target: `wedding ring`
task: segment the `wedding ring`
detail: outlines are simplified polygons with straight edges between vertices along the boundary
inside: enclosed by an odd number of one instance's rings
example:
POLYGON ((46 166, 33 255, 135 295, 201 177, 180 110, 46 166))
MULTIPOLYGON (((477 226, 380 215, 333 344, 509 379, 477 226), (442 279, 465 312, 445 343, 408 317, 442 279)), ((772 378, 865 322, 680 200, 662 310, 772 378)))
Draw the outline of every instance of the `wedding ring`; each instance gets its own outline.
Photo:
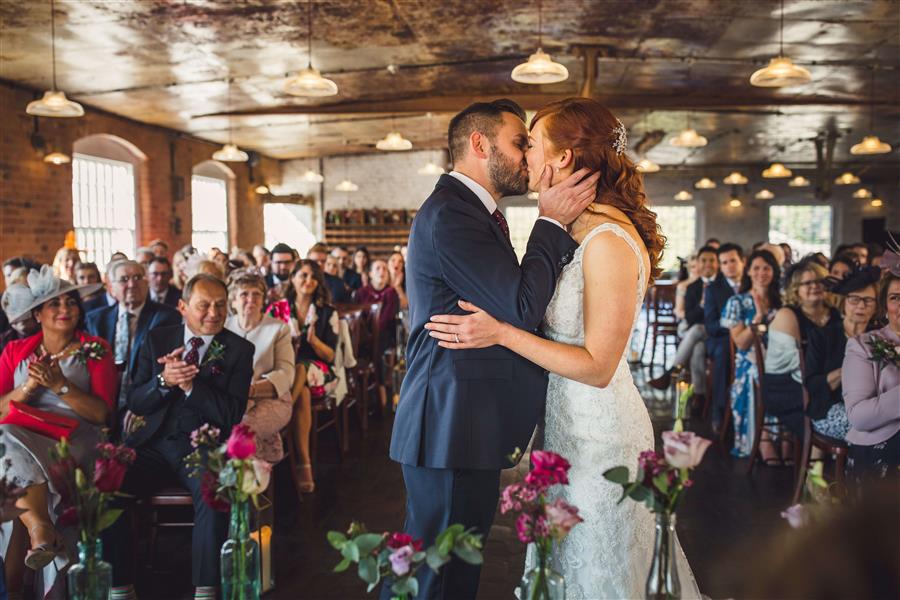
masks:
POLYGON ((455 339, 457 344, 461 343, 458 333, 455 334, 455 339))

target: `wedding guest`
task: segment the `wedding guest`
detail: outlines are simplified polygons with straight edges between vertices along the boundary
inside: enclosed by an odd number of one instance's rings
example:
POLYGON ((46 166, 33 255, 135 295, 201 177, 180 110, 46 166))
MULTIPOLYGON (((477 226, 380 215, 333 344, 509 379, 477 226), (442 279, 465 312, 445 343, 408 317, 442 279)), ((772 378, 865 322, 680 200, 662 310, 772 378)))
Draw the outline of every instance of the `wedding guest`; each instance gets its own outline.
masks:
POLYGON ((283 459, 283 446, 280 431, 290 422, 293 403, 291 391, 295 373, 295 358, 290 328, 286 323, 263 313, 265 303, 266 285, 262 276, 246 270, 233 271, 229 287, 229 300, 232 313, 225 322, 227 329, 254 344, 254 364, 247 409, 242 421, 250 427, 256 435, 257 455, 274 464, 283 459))
MULTIPOLYGON (((179 306, 185 325, 156 328, 147 334, 141 346, 127 403, 129 410, 136 416, 126 434, 125 443, 136 450, 137 458, 125 477, 121 491, 138 499, 144 498, 175 479, 191 493, 194 513, 192 535, 192 580, 196 598, 215 598, 220 580, 219 555, 227 530, 227 514, 214 510, 204 501, 200 480, 192 476, 183 460, 192 450, 190 434, 204 424, 217 427, 225 438, 244 416, 253 372, 254 345, 224 328, 228 305, 226 284, 214 276, 199 273, 186 282, 179 306)), ((103 533, 104 558, 113 565, 113 598, 134 598, 133 542, 127 513, 103 533)))
POLYGON ((889 271, 882 279, 879 297, 880 310, 885 313, 888 324, 883 328, 848 339, 841 375, 844 402, 850 426, 846 438, 849 443, 848 470, 858 483, 869 478, 883 478, 889 475, 896 479, 900 462, 900 359, 896 350, 900 343, 900 272, 889 271))
POLYGON ((2 265, 5 286, 9 286, 21 277, 23 271, 26 278, 31 269, 39 270, 41 265, 32 259, 22 256, 18 256, 5 260, 2 265))
POLYGON ((335 277, 339 277, 339 266, 340 260, 332 254, 330 254, 326 257, 323 269, 324 273, 335 277))
POLYGON ((704 246, 709 246, 717 250, 721 245, 721 244, 720 240, 714 237, 713 238, 709 238, 704 244, 704 246))
MULTIPOLYGON (((354 298, 357 303, 367 305, 380 304, 381 308, 378 316, 379 341, 376 356, 383 356, 386 351, 394 346, 396 342, 396 321, 400 303, 400 298, 395 288, 390 285, 390 278, 386 261, 376 260, 371 263, 369 273, 369 284, 365 285, 355 292, 354 298)), ((375 372, 378 385, 379 399, 379 405, 383 411, 387 406, 387 391, 385 385, 385 374, 380 364, 376 367, 375 372)))
MULTIPOLYGON (((74 535, 69 539, 54 525, 61 512, 61 494, 50 477, 51 465, 50 450, 62 435, 67 435, 72 455, 77 463, 84 465, 93 463, 96 444, 101 440, 101 430, 114 407, 117 379, 110 349, 104 340, 87 335, 82 328, 83 315, 79 294, 93 292, 97 284, 81 287, 56 277, 50 266, 43 266, 40 272, 32 271, 28 277, 30 299, 8 315, 14 323, 31 316, 40 324, 40 332, 27 338, 11 342, 0 357, 0 429, 8 460, 0 461, 0 476, 27 487, 27 494, 16 503, 25 512, 19 517, 28 533, 31 543, 24 563, 30 568, 43 571, 43 589, 37 592, 42 598, 56 586, 58 574, 68 563, 67 552, 74 551, 74 535), (48 429, 47 420, 52 417, 53 421, 63 421, 58 429, 48 429)), ((2 535, 3 545, 9 541, 9 535, 2 535)), ((7 548, 2 547, 0 553, 6 556, 7 548)))
POLYGON ((264 277, 269 273, 271 259, 269 251, 263 244, 256 244, 252 249, 252 255, 258 268, 264 277))
POLYGON ((797 436, 802 436, 803 426, 802 403, 802 375, 800 369, 800 352, 805 350, 809 337, 813 331, 836 326, 841 322, 840 312, 828 305, 824 282, 828 274, 825 268, 812 260, 804 259, 789 269, 785 277, 786 285, 783 301, 784 305, 776 314, 768 330, 768 341, 762 385, 767 413, 776 417, 797 436))
POLYGON ((150 299, 156 302, 175 308, 182 295, 181 290, 171 284, 173 273, 170 261, 165 256, 155 256, 150 262, 147 268, 147 276, 149 284, 149 289, 150 299))
MULTIPOLYGON (((32 296, 31 292, 26 283, 13 282, 7 288, 0 299, 0 307, 4 314, 19 314, 31 302, 32 296)), ((20 320, 10 324, 10 328, 0 335, 0 353, 11 342, 24 339, 37 333, 41 328, 32 315, 28 314, 20 320)))
POLYGON ((342 279, 333 274, 329 274, 325 269, 329 255, 327 247, 324 244, 318 243, 311 247, 307 254, 307 258, 317 263, 322 270, 325 283, 328 288, 331 295, 331 301, 337 303, 347 303, 352 301, 351 292, 342 279))
POLYGON ((207 259, 217 265, 221 273, 223 278, 227 275, 229 258, 227 254, 218 247, 212 247, 208 253, 207 259))
MULTIPOLYGON (((763 335, 760 326, 768 324, 777 309, 781 307, 781 299, 779 291, 780 267, 774 255, 767 250, 758 250, 751 254, 747 261, 739 293, 729 298, 723 310, 720 322, 721 327, 727 328, 735 345, 734 378, 730 393, 735 435, 735 440, 732 454, 737 457, 749 457, 752 449, 756 415, 755 411, 753 385, 758 378, 758 373, 753 345, 753 335, 763 335)), ((765 431, 759 447, 761 455, 766 464, 781 463, 765 431)))
POLYGON ((784 254, 785 260, 783 265, 785 269, 794 263, 794 257, 792 247, 787 242, 783 242, 778 244, 782 249, 784 254))
POLYGON ((866 332, 876 312, 877 288, 880 272, 876 269, 858 269, 837 284, 831 292, 840 299, 839 308, 843 318, 837 323, 831 321, 823 328, 810 331, 805 356, 805 383, 809 396, 808 415, 812 421, 812 427, 819 433, 843 441, 850 427, 843 401, 841 380, 847 340, 866 332))
POLYGON ((273 247, 271 255, 271 270, 266 276, 267 287, 271 289, 277 286, 286 287, 290 280, 290 274, 297 259, 297 254, 295 250, 286 244, 282 243, 278 243, 273 247))
MULTIPOLYGON (((102 284, 102 276, 95 262, 88 262, 86 263, 80 263, 76 266, 75 275, 77 285, 102 284)), ((86 307, 92 300, 97 299, 101 302, 105 302, 102 288, 93 294, 83 297, 83 304, 85 307, 85 313, 90 311, 86 307)))
POLYGON ((110 256, 110 260, 108 264, 111 263, 122 260, 128 260, 127 256, 124 252, 116 251, 110 256))
POLYGON ((135 261, 143 265, 145 269, 149 266, 150 261, 155 257, 155 253, 151 248, 147 247, 141 247, 136 250, 135 257, 135 261))
POLYGON ((696 255, 690 255, 687 259, 682 269, 679 270, 679 279, 675 290, 676 294, 674 311, 676 318, 680 321, 684 319, 684 297, 687 287, 699 278, 698 264, 696 255))
POLYGON ((371 259, 368 249, 364 246, 358 246, 353 255, 353 270, 360 278, 363 286, 368 284, 368 276, 371 259))
POLYGON ((57 252, 54 258, 53 265, 53 271, 55 276, 61 279, 74 283, 75 281, 75 267, 81 262, 80 255, 77 249, 72 248, 62 247, 57 252))
POLYGON ((151 241, 147 246, 151 249, 155 256, 164 257, 168 257, 169 253, 169 247, 168 243, 161 239, 158 238, 151 241))
POLYGON ((175 254, 172 261, 173 277, 172 284, 180 290, 183 290, 186 283, 189 278, 184 269, 186 264, 193 256, 197 254, 197 250, 192 245, 188 244, 180 248, 175 254))
POLYGON ((299 452, 297 480, 299 492, 312 493, 315 487, 309 451, 312 400, 325 396, 336 384, 336 376, 332 367, 339 334, 339 319, 337 311, 330 305, 330 294, 318 263, 309 259, 299 261, 293 268, 289 285, 284 299, 270 307, 270 314, 287 322, 290 326, 295 352, 296 367, 292 390, 297 416, 292 434, 299 452))
POLYGON ((853 255, 844 253, 835 256, 829 264, 829 275, 837 279, 844 279, 855 270, 858 264, 853 255))
POLYGON ((706 344, 707 355, 713 360, 713 389, 708 391, 712 394, 712 422, 715 429, 721 422, 729 396, 727 381, 730 367, 728 363, 730 354, 729 345, 729 330, 720 324, 721 315, 729 298, 739 291, 741 283, 741 276, 744 266, 744 255, 741 247, 731 243, 724 243, 717 250, 719 273, 714 281, 706 287, 704 298, 704 327, 707 335, 706 344))
POLYGON ((869 249, 868 245, 862 242, 858 242, 849 245, 849 251, 856 255, 858 261, 861 266, 867 266, 869 263, 869 249))
POLYGON ((405 266, 405 260, 401 252, 395 251, 389 257, 387 264, 391 287, 396 291, 399 301, 399 310, 405 310, 408 308, 408 297, 406 291, 405 266))
POLYGON ((338 271, 337 276, 341 278, 348 287, 352 293, 362 286, 362 278, 352 269, 353 263, 352 258, 346 247, 338 246, 333 248, 331 253, 338 261, 338 271))

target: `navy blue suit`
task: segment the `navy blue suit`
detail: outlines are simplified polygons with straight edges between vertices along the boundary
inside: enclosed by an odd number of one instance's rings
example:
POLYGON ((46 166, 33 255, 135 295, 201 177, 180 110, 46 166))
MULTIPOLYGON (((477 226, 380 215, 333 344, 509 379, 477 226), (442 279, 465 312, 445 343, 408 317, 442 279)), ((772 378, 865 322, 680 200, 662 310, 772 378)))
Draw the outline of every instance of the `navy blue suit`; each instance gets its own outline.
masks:
POLYGON ((719 272, 714 282, 707 287, 704 298, 704 324, 706 331, 706 344, 707 354, 713 361, 713 389, 711 390, 713 403, 713 423, 719 423, 726 407, 729 394, 727 387, 728 374, 732 366, 728 365, 729 357, 729 339, 730 331, 720 325, 720 319, 725 305, 730 297, 734 295, 734 290, 726 278, 719 272))
MULTIPOLYGON (((578 246, 562 228, 541 219, 535 224, 521 266, 507 238, 478 197, 454 176, 443 175, 417 214, 410 233, 406 283, 410 309, 410 332, 407 355, 408 367, 401 391, 390 448, 390 458, 401 463, 407 490, 407 532, 431 545, 438 533, 453 522, 473 527, 486 537, 492 524, 499 494, 499 471, 513 466, 508 457, 516 448, 526 448, 544 408, 547 380, 544 369, 500 346, 471 350, 442 349, 423 327, 434 314, 465 314, 457 305, 459 299, 470 301, 501 320, 526 330, 535 330, 542 321, 561 270, 578 246)), ((480 569, 453 560, 436 577, 428 568, 420 571, 420 598, 475 598, 480 569)), ((390 597, 389 586, 383 586, 382 597, 390 597)))

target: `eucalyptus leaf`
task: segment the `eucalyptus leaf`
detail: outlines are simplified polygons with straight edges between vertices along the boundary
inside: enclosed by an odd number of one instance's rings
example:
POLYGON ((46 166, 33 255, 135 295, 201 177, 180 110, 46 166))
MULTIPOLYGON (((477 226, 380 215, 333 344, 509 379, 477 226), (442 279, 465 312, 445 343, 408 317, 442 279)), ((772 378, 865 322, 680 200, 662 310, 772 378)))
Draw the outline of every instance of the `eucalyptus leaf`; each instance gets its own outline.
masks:
POLYGON ((342 533, 337 531, 329 531, 327 534, 327 538, 332 547, 338 550, 342 549, 347 540, 346 536, 342 533))
POLYGON ((380 575, 377 566, 376 560, 372 557, 366 557, 359 561, 358 574, 361 579, 371 585, 377 585, 380 579, 380 575))
POLYGON ((437 572, 447 562, 449 562, 449 558, 440 554, 434 545, 426 550, 426 563, 433 571, 437 572))
POLYGON ((467 544, 457 544, 453 551, 456 556, 465 562, 474 565, 482 565, 483 559, 482 553, 478 549, 474 548, 467 544))
POLYGON ((341 551, 342 556, 354 562, 360 562, 360 552, 358 547, 353 540, 348 540, 344 545, 341 551))
POLYGON ((603 472, 603 476, 610 481, 622 485, 628 485, 629 472, 628 468, 624 466, 617 466, 603 472))
POLYGON ((357 545, 360 556, 366 556, 372 553, 382 542, 384 538, 381 534, 368 533, 359 535, 352 540, 357 545))
POLYGON ((333 571, 337 573, 346 571, 352 563, 351 559, 343 558, 339 564, 334 567, 333 571))
POLYGON ((97 531, 102 531, 111 526, 122 513, 123 509, 110 509, 102 514, 97 524, 97 531))

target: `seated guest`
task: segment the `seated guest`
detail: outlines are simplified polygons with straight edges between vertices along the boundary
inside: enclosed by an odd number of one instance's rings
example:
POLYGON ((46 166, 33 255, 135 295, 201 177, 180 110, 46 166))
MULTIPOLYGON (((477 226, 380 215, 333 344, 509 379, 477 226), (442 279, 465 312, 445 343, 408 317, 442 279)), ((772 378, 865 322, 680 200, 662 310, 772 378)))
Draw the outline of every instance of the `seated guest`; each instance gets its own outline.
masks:
POLYGON ((841 322, 830 321, 824 328, 817 328, 810 331, 805 356, 805 383, 809 396, 808 415, 812 420, 812 427, 821 434, 843 441, 850 427, 842 397, 841 376, 847 340, 863 333, 867 330, 876 312, 877 287, 881 272, 876 269, 859 269, 836 285, 832 291, 840 300, 841 322))
POLYGON ((683 267, 679 271, 679 280, 675 287, 676 294, 674 312, 676 317, 679 321, 684 319, 684 297, 687 287, 698 278, 698 267, 696 255, 692 255, 687 258, 686 264, 682 262, 683 267))
POLYGON ((77 249, 62 247, 56 253, 53 263, 53 272, 56 277, 74 283, 75 281, 75 267, 81 262, 80 255, 77 249))
MULTIPOLYGON (((102 276, 96 263, 90 262, 76 264, 75 275, 76 279, 75 283, 80 286, 85 285, 98 284, 102 284, 102 276)), ((101 287, 96 293, 83 297, 83 305, 86 305, 91 300, 95 298, 103 298, 103 292, 101 287)), ((85 313, 90 312, 86 309, 85 313)))
POLYGON ((850 244, 848 250, 856 256, 860 266, 867 266, 869 263, 869 249, 868 245, 862 242, 859 242, 850 244))
POLYGON ((721 422, 729 396, 727 381, 731 367, 728 363, 730 354, 729 345, 729 329, 721 326, 720 321, 726 302, 740 289, 744 260, 742 248, 736 244, 726 243, 718 247, 717 254, 719 266, 719 273, 714 281, 706 287, 703 303, 704 319, 704 327, 707 335, 706 344, 707 356, 713 360, 713 389, 708 391, 712 396, 712 421, 715 429, 721 422))
POLYGON ((848 469, 857 482, 871 477, 883 478, 889 475, 896 479, 900 462, 900 367, 895 350, 900 344, 900 268, 883 275, 879 296, 880 308, 885 313, 888 324, 883 328, 848 339, 841 375, 845 408, 850 425, 846 438, 850 445, 848 469), (893 358, 885 357, 885 349, 894 348, 893 358))
POLYGON ((786 242, 781 242, 783 243, 778 244, 784 252, 785 259, 784 266, 786 268, 794 263, 794 256, 792 247, 786 242))
POLYGON ((169 258, 156 256, 151 260, 147 269, 147 276, 149 284, 150 299, 155 302, 175 308, 181 297, 181 291, 171 283, 173 272, 169 258))
POLYGON ((369 269, 371 258, 368 249, 364 246, 358 246, 353 255, 353 264, 352 269, 360 278, 363 286, 368 284, 369 269))
POLYGON ((853 255, 844 253, 837 255, 830 261, 828 269, 830 276, 836 279, 843 279, 845 278, 856 269, 858 263, 853 255))
MULTIPOLYGON (((3 273, 6 287, 17 281, 21 278, 26 278, 31 269, 40 270, 41 265, 28 257, 18 256, 5 260, 2 265, 3 273)), ((25 283, 24 279, 20 283, 25 283)))
POLYGON ((128 260, 121 257, 121 259, 111 260, 106 266, 106 278, 104 287, 102 292, 98 292, 89 300, 83 303, 83 307, 86 315, 95 310, 115 305, 117 301, 111 290, 112 285, 110 272, 116 264, 122 260, 128 260))
POLYGON ((311 247, 308 253, 307 258, 317 263, 322 270, 326 285, 331 295, 331 301, 337 303, 347 303, 352 301, 351 291, 340 277, 329 273, 326 269, 326 265, 329 255, 327 247, 324 244, 318 243, 311 247))
POLYGON ((173 257, 172 262, 173 277, 172 284, 180 290, 183 290, 184 286, 189 278, 185 271, 185 267, 190 259, 197 254, 197 250, 192 245, 188 244, 180 248, 173 257))
POLYGON ((362 286, 362 279, 352 268, 352 257, 346 247, 342 246, 338 246, 332 249, 331 255, 335 257, 338 261, 338 271, 337 276, 344 280, 345 284, 349 287, 351 293, 358 289, 362 286))
MULTIPOLYGON (((74 538, 66 540, 54 524, 61 513, 61 495, 68 491, 56 489, 50 477, 51 463, 50 450, 58 442, 59 432, 49 433, 46 424, 46 417, 68 420, 67 435, 73 458, 81 465, 93 465, 96 444, 101 440, 101 430, 114 408, 117 378, 109 347, 104 340, 87 335, 81 327, 83 314, 80 303, 80 292, 91 293, 98 285, 81 287, 55 277, 50 266, 43 266, 40 272, 32 271, 28 277, 30 299, 8 315, 14 323, 31 316, 40 324, 40 331, 31 337, 11 342, 0 356, 0 430, 6 449, 5 461, 0 461, 0 476, 27 488, 27 494, 15 504, 26 512, 19 517, 30 538, 30 548, 24 560, 26 566, 36 570, 43 569, 43 590, 38 591, 41 598, 52 589, 59 572, 68 562, 67 554, 74 551, 74 538), (90 355, 86 354, 85 344, 96 345, 90 355)), ((2 547, 0 553, 8 558, 7 547, 2 547)), ((9 540, 9 535, 2 535, 4 546, 9 540)))
MULTIPOLYGON (((378 340, 379 344, 376 355, 381 356, 396 343, 396 320, 399 309, 400 300, 396 289, 390 285, 390 280, 386 261, 376 260, 371 263, 369 274, 369 283, 357 290, 354 296, 356 303, 370 305, 378 303, 381 307, 378 317, 379 336, 378 340)), ((376 365, 375 373, 378 383, 379 401, 382 411, 387 407, 387 391, 384 384, 386 378, 380 365, 376 365)))
POLYGON ((310 494, 315 488, 309 451, 312 399, 322 397, 334 388, 337 383, 333 365, 339 332, 339 317, 337 312, 330 304, 329 292, 318 264, 310 260, 301 260, 294 266, 291 276, 291 284, 286 293, 285 299, 270 307, 270 313, 289 323, 295 348, 296 368, 292 391, 297 413, 297 427, 292 432, 300 455, 297 478, 299 491, 310 494))
MULTIPOLYGON (((190 433, 206 423, 219 429, 224 439, 245 414, 253 370, 253 345, 224 328, 227 310, 227 288, 221 280, 206 274, 197 274, 186 283, 178 309, 184 318, 184 325, 157 328, 147 334, 140 349, 127 406, 137 417, 124 442, 137 451, 137 458, 125 476, 122 493, 142 498, 175 481, 190 491, 193 500, 194 522, 192 533, 192 578, 196 598, 214 598, 219 580, 219 553, 227 532, 227 514, 213 509, 204 501, 199 479, 192 477, 184 463, 185 456, 192 452, 190 433)), ((113 597, 133 597, 134 567, 131 563, 133 548, 129 518, 122 516, 103 535, 104 556, 113 566, 113 597)))
POLYGON ((161 239, 158 238, 151 241, 148 246, 154 254, 155 256, 162 257, 168 257, 169 253, 169 247, 168 243, 161 239))
POLYGON ((227 254, 224 251, 217 247, 212 247, 207 255, 207 259, 215 264, 218 268, 223 278, 227 275, 229 258, 227 254))
POLYGON ((149 331, 156 328, 181 324, 181 316, 175 309, 148 299, 148 285, 143 265, 135 261, 124 260, 113 264, 109 272, 108 286, 117 301, 115 305, 93 311, 86 317, 86 328, 91 334, 105 339, 113 350, 114 363, 121 374, 121 384, 118 399, 118 407, 122 413, 119 418, 124 417, 124 411, 132 377, 135 372, 140 349, 149 331))
MULTIPOLYGON (((11 283, 0 299, 0 308, 5 315, 23 313, 23 308, 31 302, 33 297, 30 289, 24 283, 11 283)), ((0 353, 11 342, 24 339, 37 333, 40 329, 39 324, 30 313, 14 323, 10 323, 10 328, 0 335, 0 353)))
MULTIPOLYGON (((753 341, 754 335, 762 335, 760 325, 767 325, 781 304, 779 289, 780 267, 772 253, 767 250, 756 250, 748 259, 739 294, 729 298, 722 313, 720 326, 729 330, 731 338, 735 345, 734 378, 730 393, 735 435, 735 440, 732 454, 737 457, 749 457, 753 444, 756 419, 753 386, 758 377, 753 341)), ((765 431, 759 447, 763 459, 767 464, 780 462, 773 446, 765 431)))
POLYGON ((256 244, 252 249, 252 254, 256 265, 262 275, 265 276, 269 273, 271 259, 269 251, 266 247, 261 244, 256 244))
POLYGON ((704 323, 704 301, 706 289, 714 283, 719 266, 716 250, 710 246, 705 246, 698 251, 696 261, 698 278, 686 287, 683 300, 683 319, 678 325, 679 333, 682 337, 677 349, 672 368, 660 377, 648 382, 654 388, 663 390, 669 388, 672 374, 690 365, 691 380, 695 394, 702 396, 707 393, 705 369, 706 347, 705 348, 706 333, 704 323))
POLYGON ((122 260, 128 260, 127 256, 124 252, 116 251, 110 256, 110 260, 108 264, 122 260))
POLYGON ((395 290, 398 296, 400 310, 406 310, 409 304, 406 292, 405 271, 405 260, 401 252, 395 251, 390 256, 387 263, 391 287, 395 290))
POLYGON ((136 250, 135 257, 135 261, 140 263, 146 269, 149 265, 150 261, 155 257, 155 254, 151 248, 147 247, 141 247, 136 250))
POLYGON ((290 275, 297 260, 297 254, 295 250, 286 244, 279 243, 272 249, 270 271, 266 276, 266 281, 268 289, 267 296, 267 304, 271 304, 283 298, 285 293, 290 285, 290 275))
POLYGON ((713 248, 717 250, 721 245, 721 244, 720 240, 714 237, 711 237, 713 238, 709 238, 705 243, 704 246, 708 246, 713 248))
POLYGON ((257 455, 273 464, 283 459, 283 446, 280 432, 291 420, 293 401, 291 391, 295 373, 295 358, 290 329, 287 324, 264 313, 266 286, 263 277, 248 270, 233 271, 229 287, 229 297, 232 314, 226 321, 226 328, 254 344, 254 368, 247 409, 242 421, 250 427, 256 435, 257 455))
POLYGON ((804 259, 788 270, 783 301, 785 306, 778 310, 768 330, 768 342, 765 360, 765 376, 762 384, 767 413, 776 417, 796 435, 802 436, 802 376, 800 370, 800 351, 806 347, 811 331, 838 325, 841 320, 840 312, 828 305, 824 284, 828 272, 815 261, 804 259))

